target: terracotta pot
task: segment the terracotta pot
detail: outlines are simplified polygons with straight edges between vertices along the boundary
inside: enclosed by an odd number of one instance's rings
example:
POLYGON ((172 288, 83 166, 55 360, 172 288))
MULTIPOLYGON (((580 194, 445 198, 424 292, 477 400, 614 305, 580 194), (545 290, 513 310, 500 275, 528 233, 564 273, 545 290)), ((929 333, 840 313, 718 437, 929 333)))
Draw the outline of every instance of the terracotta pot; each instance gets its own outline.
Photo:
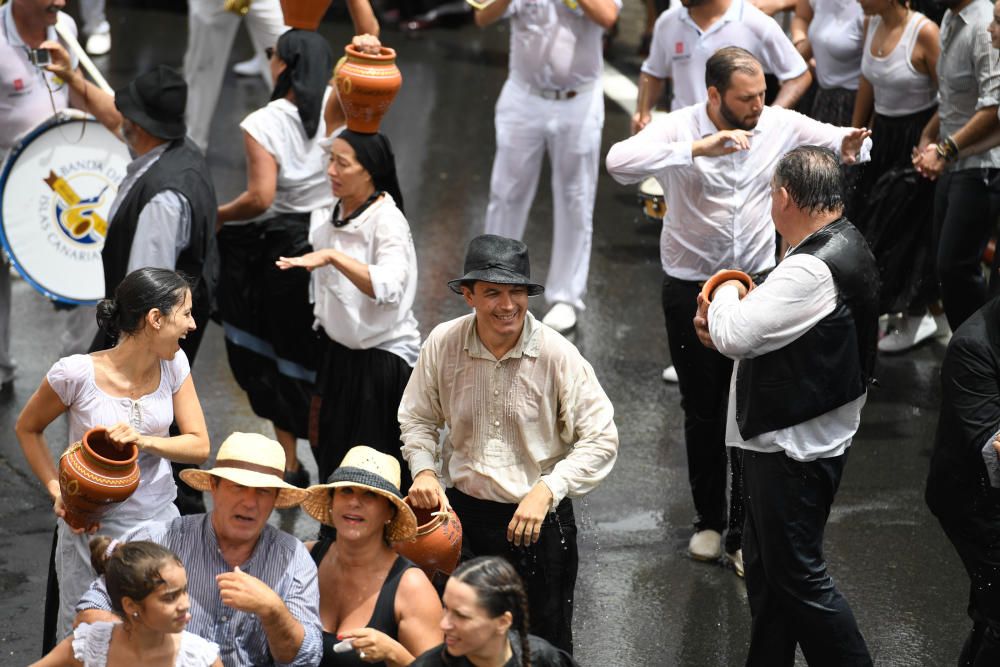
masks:
POLYGON ((394 50, 386 47, 381 47, 379 54, 365 54, 350 45, 345 46, 345 54, 335 70, 335 77, 337 89, 346 118, 348 129, 363 133, 376 133, 382 119, 396 95, 402 83, 402 77, 395 63, 396 54, 394 50))
POLYGON ((432 510, 415 508, 411 506, 417 519, 418 527, 416 540, 412 542, 398 542, 393 545, 396 552, 412 561, 423 570, 432 581, 435 574, 439 572, 449 576, 458 565, 462 544, 462 525, 453 509, 449 509, 448 514, 432 516, 432 510))
POLYGON ((722 284, 731 280, 737 280, 741 282, 746 286, 748 291, 754 288, 753 281, 749 275, 742 271, 736 270, 723 270, 716 273, 705 282, 702 289, 701 294, 706 303, 711 303, 711 298, 714 291, 722 284))
POLYGON ((133 444, 129 444, 120 449, 109 441, 105 427, 96 427, 86 432, 82 440, 71 445, 61 457, 59 463, 59 479, 61 495, 66 509, 65 521, 73 528, 86 529, 96 525, 108 510, 130 497, 139 485, 138 448, 133 444))
POLYGON ((322 19, 333 0, 281 0, 281 6, 284 18, 284 24, 290 27, 313 31, 317 30, 322 19))

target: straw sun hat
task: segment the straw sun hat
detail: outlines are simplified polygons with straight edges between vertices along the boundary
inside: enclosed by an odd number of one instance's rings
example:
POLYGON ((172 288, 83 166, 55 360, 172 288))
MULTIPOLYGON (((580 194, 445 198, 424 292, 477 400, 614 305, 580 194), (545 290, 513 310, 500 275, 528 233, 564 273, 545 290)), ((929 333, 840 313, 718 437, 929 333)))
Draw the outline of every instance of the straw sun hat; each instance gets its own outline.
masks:
POLYGON ((386 528, 386 537, 390 542, 407 541, 416 538, 417 522, 413 511, 404 501, 399 489, 400 479, 400 463, 393 457, 366 446, 356 446, 349 450, 338 468, 331 474, 326 483, 312 486, 306 490, 307 495, 301 507, 313 517, 325 525, 332 526, 331 499, 332 489, 340 487, 353 487, 369 490, 388 499, 396 508, 397 512, 386 528))
POLYGON ((297 506, 306 495, 305 491, 285 482, 283 478, 285 466, 285 452, 279 443, 259 434, 235 432, 223 442, 218 452, 214 467, 208 470, 192 469, 183 470, 180 474, 181 479, 194 489, 201 491, 211 491, 211 477, 222 478, 243 486, 258 488, 275 488, 279 490, 275 504, 275 508, 282 509, 297 506))

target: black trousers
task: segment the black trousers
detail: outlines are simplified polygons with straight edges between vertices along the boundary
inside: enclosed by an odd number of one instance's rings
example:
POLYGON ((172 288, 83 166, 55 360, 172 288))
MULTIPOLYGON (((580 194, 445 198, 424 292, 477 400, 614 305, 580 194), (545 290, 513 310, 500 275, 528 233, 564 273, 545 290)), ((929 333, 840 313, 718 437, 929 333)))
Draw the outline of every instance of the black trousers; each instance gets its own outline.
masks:
POLYGON ((823 536, 831 505, 840 482, 847 455, 804 462, 795 461, 782 453, 761 453, 745 451, 743 458, 747 514, 743 550, 746 583, 752 618, 751 641, 746 665, 753 667, 781 667, 794 665, 796 643, 800 646, 809 666, 850 667, 870 667, 872 661, 849 604, 837 589, 827 571, 823 553, 823 536))
POLYGON ((567 498, 560 502, 555 511, 548 514, 542 526, 538 542, 532 545, 517 547, 507 540, 505 531, 518 505, 493 502, 474 498, 452 488, 447 490, 449 501, 462 522, 463 536, 461 561, 480 556, 500 556, 509 561, 521 576, 528 596, 530 633, 545 639, 558 648, 572 653, 572 623, 575 584, 578 568, 577 528, 571 501, 567 498))
MULTIPOLYGON (((935 194, 934 213, 934 231, 937 242, 936 266, 944 308, 950 327, 954 331, 987 301, 989 285, 983 277, 981 267, 982 254, 996 225, 1000 207, 1000 169, 977 168, 944 173, 938 181, 935 194)), ((992 268, 990 284, 994 284, 1000 253, 996 253, 992 268)))
POLYGON ((662 288, 662 301, 671 359, 677 372, 683 412, 689 479, 696 512, 694 526, 696 530, 713 529, 723 534, 727 526, 727 506, 726 501, 727 479, 730 473, 732 482, 728 508, 728 531, 725 544, 726 551, 731 553, 741 548, 744 513, 742 495, 742 476, 739 451, 734 449, 730 456, 728 470, 725 437, 728 398, 733 362, 718 352, 703 346, 697 337, 693 323, 700 286, 697 282, 679 280, 665 275, 662 288))
POLYGON ((939 520, 948 538, 953 544, 965 567, 970 579, 968 613, 973 622, 973 627, 963 647, 958 664, 962 667, 983 667, 1000 665, 1000 513, 993 507, 987 515, 971 508, 968 512, 953 516, 938 516, 939 520))
POLYGON ((316 391, 319 401, 315 442, 310 438, 318 468, 318 483, 325 483, 330 474, 338 467, 349 449, 358 445, 366 445, 396 458, 401 468, 400 490, 405 496, 412 482, 408 466, 401 456, 400 426, 397 416, 399 404, 412 370, 402 358, 388 351, 376 348, 357 350, 348 348, 323 334, 323 360, 318 372, 316 391))

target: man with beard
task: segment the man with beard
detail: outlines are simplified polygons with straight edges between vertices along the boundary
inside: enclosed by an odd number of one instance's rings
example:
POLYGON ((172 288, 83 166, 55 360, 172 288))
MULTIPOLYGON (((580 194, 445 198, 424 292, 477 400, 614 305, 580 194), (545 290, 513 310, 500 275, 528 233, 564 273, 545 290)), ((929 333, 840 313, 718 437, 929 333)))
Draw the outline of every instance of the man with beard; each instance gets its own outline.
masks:
POLYGON ((681 0, 681 5, 663 13, 656 21, 649 53, 641 68, 637 106, 632 122, 632 133, 637 132, 649 123, 653 109, 661 98, 668 78, 672 83, 671 111, 706 101, 706 91, 702 83, 707 60, 716 50, 728 46, 737 46, 746 49, 762 64, 764 71, 775 75, 782 84, 773 106, 792 108, 810 86, 812 78, 805 61, 775 20, 746 0, 681 0))
POLYGON ((1000 66, 988 32, 993 16, 992 4, 986 0, 937 0, 937 4, 948 7, 940 30, 941 53, 937 63, 938 109, 925 126, 914 154, 914 165, 923 176, 938 181, 935 193, 934 230, 937 241, 936 266, 944 309, 951 329, 955 330, 987 300, 988 288, 979 264, 983 250, 993 231, 1000 208, 1000 146, 976 154, 974 146, 998 128, 997 110, 1000 103, 1000 66))
MULTIPOLYGON (((654 175, 661 184, 670 207, 664 219, 660 245, 664 276, 662 296, 670 354, 677 371, 684 415, 689 476, 696 512, 689 553, 696 560, 716 561, 722 554, 721 534, 727 527, 726 408, 732 361, 698 343, 692 320, 701 283, 720 269, 738 268, 752 275, 758 283, 775 265, 775 233, 770 214, 770 180, 775 164, 784 153, 800 145, 815 144, 838 151, 846 164, 868 159, 868 130, 825 125, 787 109, 764 106, 765 81, 761 64, 745 49, 730 46, 714 53, 705 66, 708 101, 681 109, 651 123, 636 135, 613 146, 606 159, 608 171, 621 184, 635 183, 654 175)), ((741 471, 738 454, 731 459, 732 479, 725 550, 738 575, 743 572, 741 542, 743 518, 741 471)))

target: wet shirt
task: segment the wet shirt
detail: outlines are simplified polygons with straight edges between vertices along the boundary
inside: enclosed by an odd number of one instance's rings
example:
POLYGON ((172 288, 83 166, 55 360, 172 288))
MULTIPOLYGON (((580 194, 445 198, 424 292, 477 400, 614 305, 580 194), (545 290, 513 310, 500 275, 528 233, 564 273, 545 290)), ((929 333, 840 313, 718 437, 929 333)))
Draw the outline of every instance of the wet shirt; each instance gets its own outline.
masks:
MULTIPOLYGON (((636 135, 614 145, 606 158, 608 172, 621 184, 637 183, 649 176, 655 176, 663 188, 669 207, 663 223, 660 240, 661 265, 665 273, 680 280, 703 281, 720 269, 737 268, 752 274, 774 267, 775 230, 771 217, 770 183, 777 160, 791 149, 804 144, 820 145, 839 153, 842 139, 853 130, 818 122, 796 112, 776 107, 765 107, 750 139, 750 149, 719 157, 692 157, 692 142, 719 131, 708 116, 705 104, 697 104, 655 119, 636 135)), ((861 162, 869 159, 870 139, 866 139, 861 151, 861 162)))
MULTIPOLYGON (((603 68, 602 40, 604 29, 588 17, 574 0, 512 0, 506 14, 511 20, 510 55, 509 66, 511 77, 526 85, 548 90, 569 90, 600 79, 603 68)), ((615 0, 616 6, 621 7, 621 0, 615 0)))
POLYGON ((554 508, 565 496, 580 497, 593 489, 608 475, 617 458, 618 438, 612 405, 598 381, 591 366, 565 338, 527 313, 518 343, 500 359, 496 359, 477 336, 474 313, 439 325, 428 336, 401 400, 399 411, 403 457, 408 461, 413 476, 426 469, 437 470, 447 486, 479 499, 517 504, 540 479, 552 491, 554 508), (449 431, 440 448, 438 430, 447 424, 449 431))
POLYGON ((817 81, 824 88, 841 88, 857 90, 859 82, 864 35, 864 15, 857 0, 808 0, 814 14, 808 28, 808 36, 816 64, 815 68, 817 81))
MULTIPOLYGON (((963 127, 979 109, 1000 104, 1000 65, 997 61, 997 51, 993 49, 987 27, 992 20, 993 6, 988 0, 974 0, 957 14, 948 9, 943 18, 940 31, 941 53, 937 63, 938 85, 938 109, 941 137, 950 136, 963 127)), ((1000 167, 1000 146, 982 153, 960 159, 948 167, 954 170, 984 167, 993 168, 1000 167)))
POLYGON ((314 250, 335 249, 368 266, 374 297, 367 296, 339 270, 329 265, 316 268, 311 275, 316 322, 331 339, 351 349, 382 349, 398 356, 412 367, 416 362, 420 346, 418 324, 412 310, 415 299, 418 275, 416 254, 408 222, 388 193, 383 193, 381 197, 354 219, 340 227, 335 227, 331 220, 332 208, 320 208, 311 216, 309 241, 314 250))
POLYGON ((693 21, 685 7, 677 7, 661 14, 655 25, 649 55, 642 65, 642 72, 660 79, 671 79, 673 87, 672 111, 706 100, 705 69, 707 61, 718 49, 729 46, 737 46, 750 51, 761 64, 765 72, 773 73, 781 82, 798 77, 807 71, 807 64, 775 21, 745 0, 734 0, 723 16, 704 31, 693 21))
MULTIPOLYGON (((180 557, 187 572, 191 620, 186 629, 218 645, 221 660, 226 667, 284 665, 274 661, 270 654, 265 632, 258 616, 222 604, 215 576, 233 571, 222 556, 211 520, 211 513, 181 516, 169 522, 149 522, 129 532, 122 541, 151 540, 171 550, 180 557)), ((298 653, 289 665, 293 667, 310 667, 319 663, 322 649, 321 628, 318 615, 319 596, 316 567, 302 543, 292 536, 268 524, 263 529, 249 559, 239 566, 241 570, 261 580, 280 597, 291 614, 304 628, 304 637, 298 653)), ((88 609, 112 610, 103 578, 98 578, 76 606, 77 613, 88 609)))
MULTIPOLYGON (((154 391, 135 400, 108 395, 97 386, 92 356, 88 354, 64 357, 55 363, 47 373, 46 380, 68 410, 68 427, 69 444, 81 440, 85 432, 94 426, 127 423, 144 435, 168 437, 170 425, 174 418, 173 397, 190 375, 190 365, 183 350, 178 350, 173 359, 160 361, 160 382, 154 391)), ((108 511, 105 516, 122 522, 133 519, 137 521, 148 520, 172 502, 176 496, 176 485, 173 479, 169 460, 146 451, 139 451, 140 483, 135 492, 118 506, 108 511)))
MULTIPOLYGON (((837 287, 829 268, 822 260, 803 253, 783 259, 765 281, 740 301, 736 287, 727 286, 716 291, 707 316, 712 339, 720 353, 736 361, 758 357, 789 345, 834 311, 838 301, 837 287)), ((740 365, 736 363, 731 378, 727 414, 726 445, 759 452, 783 452, 794 460, 807 461, 844 454, 860 424, 860 415, 867 393, 814 419, 743 440, 736 421, 736 378, 740 365)))
MULTIPOLYGON (((191 224, 191 208, 186 198, 172 190, 163 190, 148 201, 140 213, 130 252, 126 273, 149 266, 174 270, 178 256, 189 243, 191 224)), ((160 158, 170 144, 161 144, 129 163, 126 170, 126 175, 119 187, 110 210, 109 221, 113 219, 119 208, 131 190, 141 178, 160 158)))
MULTIPOLYGON (((25 44, 17 30, 12 13, 13 3, 9 2, 0 8, 0 164, 17 139, 53 115, 55 111, 66 109, 69 105, 69 87, 58 77, 32 64, 29 58, 29 47, 25 44)), ((60 12, 58 20, 64 23, 72 35, 77 36, 76 24, 70 16, 60 12)), ((46 40, 57 41, 58 37, 54 27, 48 27, 46 40)), ((75 68, 78 62, 70 50, 71 65, 75 68)))

